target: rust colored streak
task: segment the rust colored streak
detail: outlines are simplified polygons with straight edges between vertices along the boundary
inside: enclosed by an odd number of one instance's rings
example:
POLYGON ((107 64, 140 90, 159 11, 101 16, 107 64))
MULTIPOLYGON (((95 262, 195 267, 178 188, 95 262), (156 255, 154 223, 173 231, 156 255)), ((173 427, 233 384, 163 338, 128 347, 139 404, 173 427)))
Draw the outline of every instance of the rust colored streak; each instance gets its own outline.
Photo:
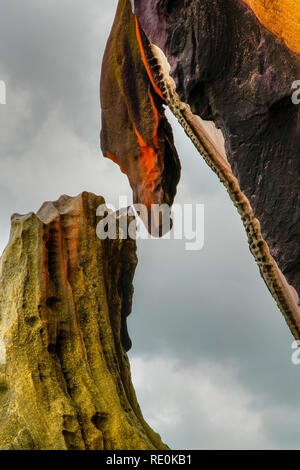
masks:
MULTIPOLYGON (((156 165, 158 146, 158 131, 160 116, 154 100, 154 98, 150 90, 148 90, 148 94, 152 108, 155 121, 153 131, 153 148, 146 143, 141 135, 135 127, 135 132, 137 137, 140 148, 139 161, 140 163, 142 180, 145 185, 145 188, 153 193, 155 186, 155 182, 159 173, 159 172, 155 166, 156 165)), ((149 199, 148 203, 151 204, 154 202, 152 195, 149 199)))
POLYGON ((108 158, 118 165, 122 173, 126 174, 126 173, 115 156, 111 153, 107 151, 106 153, 106 157, 108 158))
MULTIPOLYGON (((145 183, 145 187, 152 192, 154 191, 156 179, 159 173, 155 166, 157 156, 154 150, 149 146, 147 144, 137 130, 136 128, 135 132, 137 136, 140 147, 140 152, 139 159, 141 170, 142 177, 142 181, 145 183)), ((151 196, 148 202, 150 204, 154 203, 153 201, 153 197, 151 196)))
POLYGON ((142 59, 144 65, 152 85, 156 93, 165 101, 165 99, 161 91, 157 85, 156 84, 154 79, 147 61, 142 42, 139 24, 137 17, 135 15, 136 29, 136 35, 138 43, 140 48, 142 59))

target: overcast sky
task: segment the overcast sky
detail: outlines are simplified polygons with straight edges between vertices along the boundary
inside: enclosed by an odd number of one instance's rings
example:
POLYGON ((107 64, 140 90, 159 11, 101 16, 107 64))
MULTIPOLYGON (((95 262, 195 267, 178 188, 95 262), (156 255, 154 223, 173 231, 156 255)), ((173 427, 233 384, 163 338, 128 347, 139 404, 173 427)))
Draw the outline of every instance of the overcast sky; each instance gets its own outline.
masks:
MULTIPOLYGON (((172 448, 207 449, 300 448, 299 366, 291 364, 291 346, 293 339, 265 285, 250 254, 240 219, 227 194, 215 176, 207 167, 174 119, 170 118, 173 125, 176 143, 182 164, 182 176, 176 203, 205 203, 205 244, 203 250, 196 252, 186 251, 184 241, 164 240, 147 240, 138 242, 139 263, 135 278, 135 293, 133 309, 129 324, 133 347, 130 354, 134 384, 146 419, 172 448)), ((0 245, 3 250, 8 238, 11 213, 37 210, 44 200, 56 200, 62 194, 76 195, 84 189, 104 196, 107 202, 117 205, 119 194, 131 197, 131 192, 126 178, 113 163, 103 158, 99 149, 99 77, 101 60, 117 2, 110 0, 0 0, 0 80, 5 80, 7 87, 7 105, 0 105, 1 147, 0 198, 0 245)))

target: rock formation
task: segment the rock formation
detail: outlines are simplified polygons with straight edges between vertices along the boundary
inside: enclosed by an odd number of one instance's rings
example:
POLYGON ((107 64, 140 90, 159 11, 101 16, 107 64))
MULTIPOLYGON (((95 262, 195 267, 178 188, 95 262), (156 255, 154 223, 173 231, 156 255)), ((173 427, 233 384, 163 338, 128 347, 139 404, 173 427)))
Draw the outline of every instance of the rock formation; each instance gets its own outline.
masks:
MULTIPOLYGON (((173 140, 172 130, 164 114, 163 104, 164 100, 161 92, 153 80, 147 62, 147 57, 151 53, 147 48, 147 42, 135 18, 132 14, 127 2, 122 1, 119 5, 113 29, 109 39, 103 61, 103 71, 101 81, 102 118, 101 144, 104 155, 118 164, 123 172, 127 174, 133 193, 134 203, 144 204, 150 214, 152 205, 165 203, 172 205, 180 175, 180 164, 173 140), (114 117, 118 111, 118 118, 114 117)), ((146 226, 151 230, 149 220, 145 216, 144 221, 146 226)), ((159 232, 159 220, 155 229, 159 232)))
MULTIPOLYGON (((140 101, 147 99, 146 82, 155 102, 168 105, 207 163, 225 186, 239 212, 248 235, 249 246, 267 286, 282 312, 295 338, 300 340, 300 250, 300 106, 293 103, 294 84, 300 77, 300 12, 298 0, 138 0, 119 0, 119 5, 103 65, 102 77, 108 75, 119 84, 118 97, 114 97, 114 115, 120 129, 131 124, 128 115, 135 98, 128 91, 131 75, 123 72, 122 66, 140 46, 140 59, 134 59, 144 66, 143 88, 136 82, 136 96, 141 93, 140 101), (116 70, 114 59, 117 49, 112 40, 120 30, 124 56, 123 62, 119 60, 118 79, 111 76, 111 70, 116 70), (135 37, 133 28, 127 25, 136 22, 135 37)), ((137 153, 137 144, 125 138, 117 158, 128 175, 132 187, 143 185, 144 174, 138 171, 138 158, 130 158, 137 153)), ((111 89, 102 78, 101 96, 104 109, 102 118, 105 138, 102 142, 103 153, 108 157, 113 140, 115 148, 123 137, 114 132, 112 121, 106 111, 111 89)), ((170 166, 165 156, 159 171, 175 193, 178 180, 178 165, 170 166)), ((141 109, 140 132, 144 135, 151 134, 153 126, 141 109)), ((134 189, 135 203, 144 201, 134 189)), ((164 198, 165 202, 172 204, 172 199, 164 198)), ((155 152, 157 146, 149 144, 155 152)))
POLYGON ((143 419, 131 381, 130 368, 126 352, 131 347, 126 325, 126 319, 131 310, 131 303, 133 291, 132 281, 137 262, 135 241, 131 239, 99 240, 96 234, 96 208, 104 203, 104 199, 86 192, 74 198, 63 196, 56 202, 46 202, 37 214, 13 215, 10 239, 1 259, 0 274, 0 449, 44 449, 53 450, 76 449, 166 449, 158 435, 153 432, 143 419))

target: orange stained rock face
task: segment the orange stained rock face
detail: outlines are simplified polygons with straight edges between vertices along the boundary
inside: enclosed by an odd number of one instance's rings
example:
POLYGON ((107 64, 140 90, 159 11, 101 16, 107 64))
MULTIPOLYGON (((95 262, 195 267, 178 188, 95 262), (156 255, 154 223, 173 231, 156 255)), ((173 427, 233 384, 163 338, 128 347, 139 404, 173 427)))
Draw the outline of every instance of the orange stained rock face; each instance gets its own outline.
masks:
POLYGON ((241 0, 251 8, 261 23, 271 32, 280 39, 282 39, 289 49, 298 54, 300 54, 300 0, 241 0))
MULTIPOLYGON (((151 204, 172 204, 176 193, 176 189, 180 175, 180 164, 173 140, 172 130, 165 116, 164 105, 165 101, 152 73, 153 59, 150 44, 131 9, 130 0, 119 0, 119 5, 103 59, 101 81, 102 126, 101 135, 101 147, 104 155, 119 165, 122 172, 126 174, 133 192, 133 200, 135 204, 143 204, 149 211, 151 204)), ((149 220, 145 218, 144 222, 150 232, 149 220)))
MULTIPOLYGON (((135 130, 138 140, 140 147, 140 151, 139 158, 141 173, 141 178, 144 183, 145 188, 150 191, 151 194, 154 190, 155 186, 155 182, 158 176, 159 176, 159 172, 156 168, 156 162, 157 156, 153 148, 147 145, 147 144, 137 130, 135 130)), ((154 197, 150 197, 146 204, 154 203, 153 198, 154 197)))
POLYGON ((105 156, 109 159, 113 161, 114 163, 118 165, 122 173, 126 174, 126 173, 120 164, 116 156, 111 153, 108 151, 107 151, 105 156))
POLYGON ((159 171, 157 167, 157 160, 159 157, 159 147, 158 140, 159 112, 156 106, 152 93, 149 88, 148 94, 152 108, 154 117, 153 138, 153 148, 146 143, 140 133, 139 133, 135 127, 135 132, 137 136, 140 148, 139 160, 140 164, 141 175, 141 179, 144 183, 144 186, 147 191, 149 191, 149 196, 147 201, 144 201, 147 206, 154 204, 154 200, 153 195, 156 183, 156 181, 159 177, 159 171))
POLYGON ((156 84, 151 71, 148 63, 146 57, 142 41, 139 23, 137 17, 135 16, 136 31, 136 35, 137 39, 140 49, 142 60, 148 75, 148 76, 155 91, 163 100, 165 100, 163 95, 161 91, 157 85, 156 84))

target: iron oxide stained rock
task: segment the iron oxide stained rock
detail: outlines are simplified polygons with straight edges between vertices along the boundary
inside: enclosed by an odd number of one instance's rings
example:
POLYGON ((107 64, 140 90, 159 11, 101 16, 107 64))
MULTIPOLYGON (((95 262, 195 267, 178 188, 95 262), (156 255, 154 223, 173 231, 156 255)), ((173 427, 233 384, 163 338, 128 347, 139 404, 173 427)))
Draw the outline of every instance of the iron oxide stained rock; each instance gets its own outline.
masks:
MULTIPOLYGON (((172 130, 165 116, 163 105, 165 101, 161 92, 155 83, 148 65, 148 60, 152 55, 145 37, 136 17, 132 14, 130 0, 120 0, 114 24, 107 45, 103 60, 103 66, 101 80, 102 127, 101 132, 101 146, 104 156, 111 159, 120 166, 122 172, 126 173, 133 191, 133 203, 144 205, 147 209, 147 213, 141 212, 141 217, 147 228, 151 231, 151 209, 156 205, 167 204, 172 205, 180 175, 180 162, 174 145, 172 130)), ((160 235, 162 230, 158 214, 153 213, 152 235, 160 235)))
POLYGON ((130 368, 126 352, 131 345, 126 326, 126 319, 130 312, 133 290, 132 282, 137 262, 135 241, 131 239, 99 240, 96 234, 96 208, 104 202, 103 198, 89 193, 83 193, 76 197, 62 196, 58 201, 45 203, 37 214, 13 215, 9 242, 1 258, 0 271, 0 345, 0 448, 12 450, 55 450, 166 449, 160 438, 143 419, 131 380, 130 368))
MULTIPOLYGON (((135 0, 121 0, 111 35, 115 33, 116 23, 123 34, 123 41, 128 42, 126 25, 120 14, 120 5, 139 24, 139 32, 135 35, 144 37, 140 56, 146 58, 145 70, 152 85, 174 114, 207 163, 225 186, 241 217, 247 233, 250 249, 259 267, 260 272, 296 339, 300 339, 300 250, 300 106, 296 106, 292 99, 294 82, 300 79, 300 10, 298 0, 268 1, 261 0, 135 0)), ((102 73, 103 77, 112 64, 113 55, 108 47, 102 73)), ((109 89, 102 80, 102 96, 109 100, 109 89)), ((166 168, 165 174, 172 182, 173 174, 166 168)), ((142 124, 148 129, 147 118, 142 124)))

